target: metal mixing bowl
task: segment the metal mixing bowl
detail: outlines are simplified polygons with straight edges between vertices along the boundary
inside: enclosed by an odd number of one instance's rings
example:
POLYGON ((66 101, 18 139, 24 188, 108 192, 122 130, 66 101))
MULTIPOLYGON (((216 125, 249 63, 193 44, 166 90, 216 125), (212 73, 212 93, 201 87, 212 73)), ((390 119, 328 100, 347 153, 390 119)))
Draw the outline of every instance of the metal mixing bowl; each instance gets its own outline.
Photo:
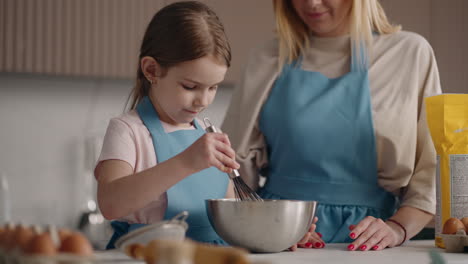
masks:
POLYGON ((266 253, 279 252, 289 248, 300 240, 308 230, 313 220, 317 203, 313 201, 279 200, 249 201, 238 201, 234 199, 212 199, 206 201, 206 207, 209 218, 212 225, 219 236, 231 245, 245 248, 253 252, 261 252, 266 253))

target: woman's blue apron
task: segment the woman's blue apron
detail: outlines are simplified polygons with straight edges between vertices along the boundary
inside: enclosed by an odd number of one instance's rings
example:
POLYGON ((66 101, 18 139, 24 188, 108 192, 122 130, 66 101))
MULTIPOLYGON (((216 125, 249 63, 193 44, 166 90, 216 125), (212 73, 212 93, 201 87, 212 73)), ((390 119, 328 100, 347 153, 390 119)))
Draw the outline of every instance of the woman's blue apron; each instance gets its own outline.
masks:
POLYGON ((269 157, 269 164, 266 185, 259 191, 264 199, 283 199, 314 200, 318 201, 316 216, 318 216, 317 231, 321 233, 325 242, 350 242, 348 225, 356 224, 366 216, 371 216, 386 219, 394 213, 396 206, 396 197, 378 186, 377 177, 377 162, 375 140, 372 117, 367 65, 360 68, 353 53, 350 72, 338 78, 328 78, 321 73, 301 70, 301 59, 291 64, 285 65, 281 74, 276 81, 260 114, 259 126, 266 140, 269 157))
MULTIPOLYGON (((205 199, 213 199, 224 198, 226 193, 229 181, 229 177, 224 173, 213 167, 211 167, 189 176, 176 184, 167 190, 167 197, 168 203, 164 218, 165 220, 169 220, 182 211, 188 211, 189 213, 187 220, 189 227, 187 231, 186 236, 196 241, 223 245, 227 245, 215 232, 210 223, 206 212, 205 199)), ((153 106, 149 98, 145 96, 137 107, 137 111, 141 119, 151 134, 156 155, 159 163, 163 162, 175 156, 185 150, 204 134, 205 132, 194 119, 195 130, 180 130, 169 133, 165 132, 158 115, 153 106)), ((112 226, 115 232, 107 246, 108 249, 114 248, 114 243, 123 235, 140 227, 144 226, 144 224, 129 224, 125 222, 113 221, 112 226)))

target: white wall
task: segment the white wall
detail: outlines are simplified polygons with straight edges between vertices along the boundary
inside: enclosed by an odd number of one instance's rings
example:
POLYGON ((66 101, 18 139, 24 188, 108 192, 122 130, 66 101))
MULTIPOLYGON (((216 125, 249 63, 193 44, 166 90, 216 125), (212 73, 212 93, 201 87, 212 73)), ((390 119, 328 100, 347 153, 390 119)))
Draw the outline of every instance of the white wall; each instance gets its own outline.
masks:
MULTIPOLYGON (((92 158, 94 153, 85 153, 85 141, 94 138, 103 138, 110 117, 120 115, 132 86, 132 81, 101 80, 40 76, 21 74, 4 74, 0 75, 0 170, 6 173, 9 181, 12 206, 12 220, 30 224, 53 224, 74 227, 86 200, 85 193, 85 179, 92 179, 91 171, 92 163, 85 158, 85 154, 92 158)), ((220 124, 230 99, 231 88, 221 87, 214 102, 204 115, 210 117, 213 123, 220 124)))
POLYGON ((468 93, 468 16, 466 16, 468 9, 468 0, 448 0, 444 1, 438 0, 380 0, 388 16, 394 23, 402 25, 403 29, 419 33, 429 41, 435 53, 440 75, 442 89, 444 93, 468 93))

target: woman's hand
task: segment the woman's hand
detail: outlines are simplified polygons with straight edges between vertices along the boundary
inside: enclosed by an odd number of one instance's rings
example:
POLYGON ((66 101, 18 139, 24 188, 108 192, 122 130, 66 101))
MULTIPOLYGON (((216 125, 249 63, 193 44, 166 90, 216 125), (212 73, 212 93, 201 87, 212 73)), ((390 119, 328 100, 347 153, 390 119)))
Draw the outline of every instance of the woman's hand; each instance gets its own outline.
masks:
POLYGON ((404 230, 396 224, 389 222, 384 222, 382 219, 368 216, 356 225, 351 225, 349 228, 351 231, 349 235, 355 241, 348 245, 348 250, 352 251, 357 250, 365 251, 370 250, 381 250, 387 247, 393 247, 403 242, 404 236, 404 230))
POLYGON ((234 169, 238 169, 240 166, 235 160, 235 153, 231 146, 230 142, 227 135, 223 133, 206 133, 180 154, 185 164, 187 164, 197 172, 213 166, 224 172, 229 173, 234 169))
POLYGON ((317 232, 315 232, 316 227, 316 223, 318 220, 318 218, 314 216, 313 222, 308 231, 300 241, 295 245, 294 245, 288 249, 292 251, 296 251, 298 247, 303 248, 323 248, 325 245, 324 241, 321 238, 321 234, 317 232))

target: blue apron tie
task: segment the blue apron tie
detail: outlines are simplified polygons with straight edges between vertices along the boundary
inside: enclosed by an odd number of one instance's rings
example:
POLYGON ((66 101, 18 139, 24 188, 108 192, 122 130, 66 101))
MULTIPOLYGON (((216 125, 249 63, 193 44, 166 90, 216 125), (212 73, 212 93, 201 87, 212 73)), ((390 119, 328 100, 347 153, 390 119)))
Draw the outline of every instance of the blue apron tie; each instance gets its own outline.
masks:
MULTIPOLYGON (((206 212, 205 199, 216 199, 225 197, 226 192, 229 180, 228 176, 214 167, 212 167, 191 175, 182 180, 167 190, 167 197, 168 203, 164 218, 166 220, 171 219, 182 211, 188 211, 189 215, 187 221, 189 227, 187 231, 186 236, 196 241, 218 244, 226 244, 215 232, 210 223, 206 212)), ((205 133, 194 118, 195 130, 180 130, 169 133, 165 132, 158 115, 148 97, 144 97, 137 107, 137 112, 145 125, 151 134, 156 155, 159 164, 175 156, 185 150, 205 133)), ((112 248, 116 240, 121 236, 132 230, 142 226, 141 224, 131 225, 121 222, 115 221, 111 224, 115 228, 115 232, 109 243, 108 248, 112 248)))
MULTIPOLYGON (((367 65, 360 67, 352 51, 351 72, 337 78, 328 78, 321 73, 302 70, 300 66, 302 58, 291 64, 285 65, 260 113, 259 126, 265 137, 269 156, 269 163, 266 185, 259 191, 264 198, 281 199, 315 200, 319 202, 316 215, 320 218, 316 230, 321 233, 325 242, 350 242, 348 226, 358 222, 367 215, 384 218, 390 217, 396 209, 396 198, 377 185, 377 158, 371 106, 367 65)), ((366 52, 361 52, 361 56, 366 56, 366 52)))

